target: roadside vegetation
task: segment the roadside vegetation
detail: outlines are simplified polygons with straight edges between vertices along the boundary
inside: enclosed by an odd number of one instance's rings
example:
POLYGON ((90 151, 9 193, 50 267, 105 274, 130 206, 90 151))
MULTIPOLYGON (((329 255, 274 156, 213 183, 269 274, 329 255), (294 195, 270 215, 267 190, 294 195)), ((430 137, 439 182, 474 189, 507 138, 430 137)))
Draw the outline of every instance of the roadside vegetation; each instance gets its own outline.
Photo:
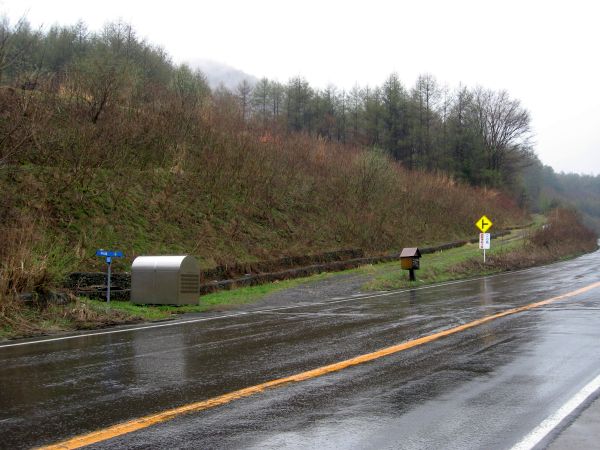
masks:
POLYGON ((548 215, 547 220, 541 221, 541 216, 536 216, 536 221, 533 227, 529 229, 512 231, 510 235, 492 240, 492 248, 486 251, 486 263, 483 262, 483 255, 477 244, 469 244, 459 248, 422 256, 422 270, 417 271, 417 282, 409 282, 405 273, 394 263, 384 264, 363 269, 372 272, 372 280, 364 287, 371 290, 386 290, 412 287, 527 268, 537 266, 575 257, 598 249, 596 233, 582 224, 581 215, 573 210, 563 209, 555 209, 548 215))
POLYGON ((581 214, 573 210, 558 208, 550 212, 547 223, 530 235, 526 240, 524 244, 509 251, 501 251, 491 255, 485 266, 475 259, 468 260, 459 265, 456 270, 459 275, 472 273, 480 273, 485 270, 500 271, 514 270, 544 264, 569 258, 593 251, 598 248, 598 235, 591 229, 584 225, 581 214))
MULTIPOLYGON (((493 240, 492 249, 487 252, 486 263, 482 262, 482 253, 477 244, 468 244, 461 247, 424 255, 415 282, 408 281, 407 272, 401 269, 399 261, 365 266, 343 272, 365 276, 368 280, 363 286, 363 290, 387 290, 409 288, 520 269, 554 262, 574 257, 597 249, 597 237, 594 232, 582 225, 580 214, 570 210, 558 209, 552 212, 548 218, 536 215, 534 227, 512 231, 509 235, 493 240)), ((259 301, 270 294, 301 285, 313 283, 336 276, 336 273, 322 273, 310 277, 288 280, 261 285, 217 292, 200 297, 198 305, 179 306, 159 305, 134 305, 126 301, 112 301, 110 305, 103 301, 80 298, 70 298, 65 304, 39 303, 26 308, 3 309, 5 320, 0 332, 0 338, 46 334, 56 332, 98 328, 121 324, 172 319, 181 314, 226 311, 259 301), (5 315, 12 310, 12 315, 5 315)))
MULTIPOLYGON (((473 223, 483 212, 493 218, 497 229, 528 222, 527 195, 523 189, 522 171, 533 159, 528 112, 506 93, 479 88, 450 91, 442 89, 431 75, 420 76, 413 88, 407 90, 394 73, 380 87, 356 89, 349 93, 336 89, 317 90, 299 77, 283 84, 263 79, 256 87, 243 83, 234 91, 209 89, 203 74, 185 65, 174 65, 166 53, 138 38, 128 25, 114 22, 95 34, 81 24, 34 31, 23 21, 12 26, 5 20, 0 23, 0 258, 0 333, 27 335, 46 330, 94 327, 148 316, 134 309, 120 312, 116 306, 107 312, 98 304, 77 299, 60 306, 48 300, 70 271, 105 270, 104 261, 94 256, 96 248, 122 250, 127 257, 114 262, 113 271, 126 271, 135 257, 142 254, 193 254, 204 268, 358 247, 369 256, 397 251, 406 246, 437 244, 473 236, 473 223), (30 293, 31 302, 23 301, 22 293, 30 293)), ((229 302, 219 293, 205 299, 216 308, 229 302)), ((239 304, 252 297, 231 293, 239 304)))
MULTIPOLYGON (((312 276, 281 281, 265 284, 228 290, 219 291, 201 296, 197 305, 172 306, 168 305, 135 305, 127 301, 111 301, 111 308, 131 315, 135 317, 141 317, 147 320, 158 320, 172 318, 180 314, 222 311, 228 311, 240 306, 257 302, 270 294, 297 286, 302 284, 316 282, 334 276, 336 273, 320 273, 312 276)), ((82 302, 102 308, 106 308, 106 301, 83 299, 82 302)))
POLYGON ((599 233, 600 229, 600 175, 594 176, 590 175, 555 173, 551 167, 543 166, 538 160, 524 170, 524 180, 531 187, 526 190, 530 193, 532 209, 539 211, 545 211, 562 206, 570 205, 582 213, 585 224, 599 233))

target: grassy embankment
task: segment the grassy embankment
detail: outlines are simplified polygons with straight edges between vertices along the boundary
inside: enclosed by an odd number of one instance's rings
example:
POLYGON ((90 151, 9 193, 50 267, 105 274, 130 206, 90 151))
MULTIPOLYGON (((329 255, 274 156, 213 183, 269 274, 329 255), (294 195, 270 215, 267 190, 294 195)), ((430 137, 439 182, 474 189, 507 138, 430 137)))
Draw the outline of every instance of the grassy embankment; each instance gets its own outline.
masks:
MULTIPOLYGON (((193 254, 203 267, 270 260, 285 256, 307 255, 358 247, 368 255, 396 252, 412 244, 433 245, 473 236, 473 220, 483 212, 494 218, 496 229, 526 222, 525 214, 511 197, 495 190, 469 186, 438 172, 429 174, 425 169, 446 170, 467 181, 505 187, 513 183, 512 162, 503 170, 484 170, 497 165, 499 148, 484 149, 483 136, 460 123, 447 127, 441 116, 427 123, 444 134, 424 146, 422 132, 411 132, 417 123, 408 93, 394 94, 393 107, 377 106, 374 123, 349 130, 345 108, 337 112, 321 102, 306 102, 314 93, 309 89, 299 96, 292 84, 271 112, 265 107, 248 115, 247 98, 220 90, 211 93, 200 75, 171 63, 167 54, 132 37, 131 30, 118 25, 83 37, 66 29, 57 42, 54 34, 7 42, 28 42, 25 50, 4 69, 0 97, 0 333, 13 336, 43 333, 52 330, 94 327, 131 320, 131 313, 74 300, 58 306, 48 291, 60 288, 67 272, 104 270, 104 262, 93 255, 98 248, 121 250, 127 256, 114 262, 113 271, 126 271, 137 254, 193 254), (460 137, 456 142, 445 134, 455 127, 460 137), (22 293, 33 293, 32 302, 23 302, 22 293)), ((242 302, 249 297, 242 291, 204 298, 216 307, 232 295, 242 302)), ((248 292, 258 296, 262 287, 248 292)))
MULTIPOLYGON (((473 221, 481 212, 481 203, 499 228, 524 222, 526 217, 510 198, 500 192, 469 187, 445 176, 407 170, 380 151, 341 144, 302 134, 250 129, 237 117, 206 105, 187 110, 167 95, 154 97, 144 110, 122 107, 114 103, 95 121, 89 121, 85 103, 71 101, 62 93, 41 88, 35 92, 0 89, 0 134, 6 137, 0 144, 0 331, 6 335, 39 333, 49 328, 76 328, 102 325, 102 310, 80 304, 62 307, 44 302, 46 290, 59 288, 68 271, 105 270, 104 262, 93 255, 98 248, 119 249, 127 256, 114 262, 113 271, 125 271, 139 254, 193 254, 204 268, 222 264, 275 259, 282 256, 314 254, 347 248, 362 248, 367 255, 393 252, 416 241, 425 246, 472 236, 473 221), (24 305, 18 294, 33 291, 42 301, 24 305)), ((106 323, 129 320, 113 310, 106 323)))
MULTIPOLYGON (((448 281, 496 273, 549 263, 577 256, 596 249, 595 235, 581 225, 578 216, 569 211, 558 210, 551 215, 548 221, 542 216, 536 216, 532 227, 522 230, 516 230, 507 235, 494 240, 492 248, 486 252, 486 264, 483 263, 482 253, 477 244, 468 244, 461 247, 424 255, 416 283, 408 281, 407 272, 402 270, 398 262, 385 263, 365 266, 344 272, 364 275, 370 279, 364 286, 364 290, 386 290, 416 287, 448 281)), ((133 305, 128 302, 113 302, 113 308, 149 320, 166 319, 176 314, 220 310, 258 301, 267 295, 305 283, 315 282, 336 275, 324 273, 310 277, 214 293, 201 297, 198 305, 178 307, 168 306, 147 306, 133 305)), ((103 302, 84 300, 97 307, 102 307, 103 302)))
MULTIPOLYGON (((537 216, 535 225, 529 229, 513 231, 510 235, 493 240, 492 249, 487 252, 487 263, 483 265, 481 252, 476 244, 468 244, 462 247, 425 255, 422 259, 422 269, 418 273, 416 282, 409 282, 405 271, 401 270, 398 262, 365 266, 345 272, 363 275, 370 280, 363 287, 367 290, 385 290, 413 287, 527 267, 557 261, 596 249, 595 236, 580 225, 576 215, 568 211, 556 211, 545 224, 543 218, 537 216)), ((129 302, 113 301, 109 307, 105 302, 79 299, 68 305, 49 305, 45 308, 30 308, 27 315, 22 316, 23 321, 14 328, 5 327, 0 333, 1 337, 11 337, 69 330, 95 328, 124 323, 132 323, 144 320, 165 320, 184 313, 225 310, 258 301, 267 295, 302 284, 314 282, 335 276, 335 273, 324 273, 315 276, 250 287, 218 292, 200 297, 199 305, 178 307, 168 306, 145 306, 133 305, 129 302)))

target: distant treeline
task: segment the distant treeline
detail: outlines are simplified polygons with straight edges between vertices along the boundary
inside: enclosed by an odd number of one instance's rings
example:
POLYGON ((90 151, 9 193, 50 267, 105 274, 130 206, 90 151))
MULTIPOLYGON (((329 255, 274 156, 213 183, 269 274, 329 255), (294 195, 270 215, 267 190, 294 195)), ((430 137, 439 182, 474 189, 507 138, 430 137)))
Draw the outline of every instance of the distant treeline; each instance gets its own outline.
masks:
POLYGON ((600 176, 574 174, 556 173, 551 167, 542 165, 540 161, 536 161, 525 169, 524 176, 525 191, 528 197, 527 202, 533 210, 539 212, 547 211, 560 206, 571 206, 576 208, 584 214, 587 224, 600 231, 600 176))
POLYGON ((232 92, 223 88, 211 93, 203 74, 184 65, 175 66, 163 50, 139 39, 129 25, 120 22, 107 25, 100 33, 89 32, 83 23, 72 26, 55 26, 44 32, 34 30, 24 21, 12 26, 5 20, 0 28, 0 81, 24 88, 34 89, 41 81, 52 84, 56 89, 65 88, 80 101, 87 104, 89 119, 96 122, 116 100, 134 107, 142 107, 156 97, 158 90, 170 89, 184 103, 213 102, 219 110, 239 117, 249 127, 261 127, 268 131, 304 132, 330 140, 382 148, 410 169, 440 170, 476 185, 513 186, 517 180, 516 176, 531 156, 529 113, 504 91, 497 92, 479 87, 474 89, 463 87, 453 90, 441 86, 432 75, 421 75, 412 88, 404 87, 397 74, 390 75, 382 86, 356 87, 347 91, 332 86, 317 90, 301 77, 292 78, 285 84, 263 78, 254 86, 244 81, 232 92))
MULTIPOLYGON (((219 88, 211 91, 202 73, 187 66, 174 64, 164 50, 140 39, 130 25, 120 22, 108 24, 99 32, 90 32, 82 22, 72 26, 55 26, 45 31, 35 30, 24 20, 12 25, 5 18, 0 24, 0 84, 17 89, 55 91, 77 106, 90 123, 95 123, 118 108, 128 108, 140 114, 164 111, 166 103, 176 108, 182 133, 190 129, 194 113, 201 109, 205 115, 229 122, 232 127, 262 133, 266 141, 286 133, 303 133, 326 140, 382 150, 409 169, 443 172, 458 180, 477 186, 502 188, 519 200, 520 205, 540 209, 553 201, 552 194, 565 199, 556 180, 561 179, 548 168, 543 169, 532 149, 530 115, 519 102, 504 91, 494 91, 482 87, 450 89, 442 85, 430 74, 420 75, 412 87, 405 87, 397 74, 391 74, 381 86, 357 86, 347 91, 331 86, 324 89, 313 88, 303 77, 295 77, 285 83, 264 79, 253 85, 244 81, 234 90, 219 88)), ((586 178, 565 179, 559 184, 571 193, 590 183, 586 178)), ((0 163, 15 153, 12 139, 4 139, 0 145, 0 163)), ((590 214, 600 214, 598 206, 584 203, 590 214)))

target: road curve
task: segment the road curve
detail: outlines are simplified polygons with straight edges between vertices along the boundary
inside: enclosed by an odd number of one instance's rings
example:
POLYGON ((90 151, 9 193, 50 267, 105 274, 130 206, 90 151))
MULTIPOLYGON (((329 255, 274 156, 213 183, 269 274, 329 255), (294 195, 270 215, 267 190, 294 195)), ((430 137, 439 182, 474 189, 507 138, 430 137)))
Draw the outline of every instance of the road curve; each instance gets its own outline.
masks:
MULTIPOLYGON (((157 328, 139 329, 0 348, 0 430, 5 448, 25 448, 47 444, 194 403, 341 362, 458 327, 499 313, 574 292, 600 281, 598 252, 571 261, 521 272, 388 295, 336 299, 326 298, 289 307, 157 328)), ((278 386, 216 406, 175 417, 152 426, 101 440, 93 448, 145 448, 149 447, 200 448, 512 448, 600 373, 600 288, 589 288, 572 296, 492 320, 425 343, 329 373, 278 386)))

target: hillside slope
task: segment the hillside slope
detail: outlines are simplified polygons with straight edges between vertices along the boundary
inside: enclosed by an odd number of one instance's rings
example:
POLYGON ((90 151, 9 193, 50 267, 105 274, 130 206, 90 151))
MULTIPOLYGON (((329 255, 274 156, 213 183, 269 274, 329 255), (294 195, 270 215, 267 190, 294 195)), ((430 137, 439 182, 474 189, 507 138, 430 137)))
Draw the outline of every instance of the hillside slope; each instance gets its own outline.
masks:
MULTIPOLYGON (((115 270, 126 269, 137 254, 187 253, 197 255, 203 267, 236 261, 248 261, 358 247, 369 253, 380 253, 411 245, 426 245, 474 235, 474 221, 484 212, 495 221, 497 229, 524 220, 523 212, 499 192, 468 187, 445 176, 406 170, 380 151, 337 144, 300 134, 275 135, 240 127, 205 111, 188 122, 189 129, 182 130, 185 113, 176 109, 149 114, 116 106, 95 123, 85 119, 78 106, 48 93, 3 91, 0 96, 5 112, 0 129, 23 144, 0 169, 0 246, 4 273, 22 273, 24 280, 39 268, 50 271, 50 278, 57 280, 70 270, 100 269, 104 263, 93 256, 97 247, 123 250, 127 257, 117 262, 115 270)), ((18 289, 32 288, 29 281, 21 281, 18 289)))

